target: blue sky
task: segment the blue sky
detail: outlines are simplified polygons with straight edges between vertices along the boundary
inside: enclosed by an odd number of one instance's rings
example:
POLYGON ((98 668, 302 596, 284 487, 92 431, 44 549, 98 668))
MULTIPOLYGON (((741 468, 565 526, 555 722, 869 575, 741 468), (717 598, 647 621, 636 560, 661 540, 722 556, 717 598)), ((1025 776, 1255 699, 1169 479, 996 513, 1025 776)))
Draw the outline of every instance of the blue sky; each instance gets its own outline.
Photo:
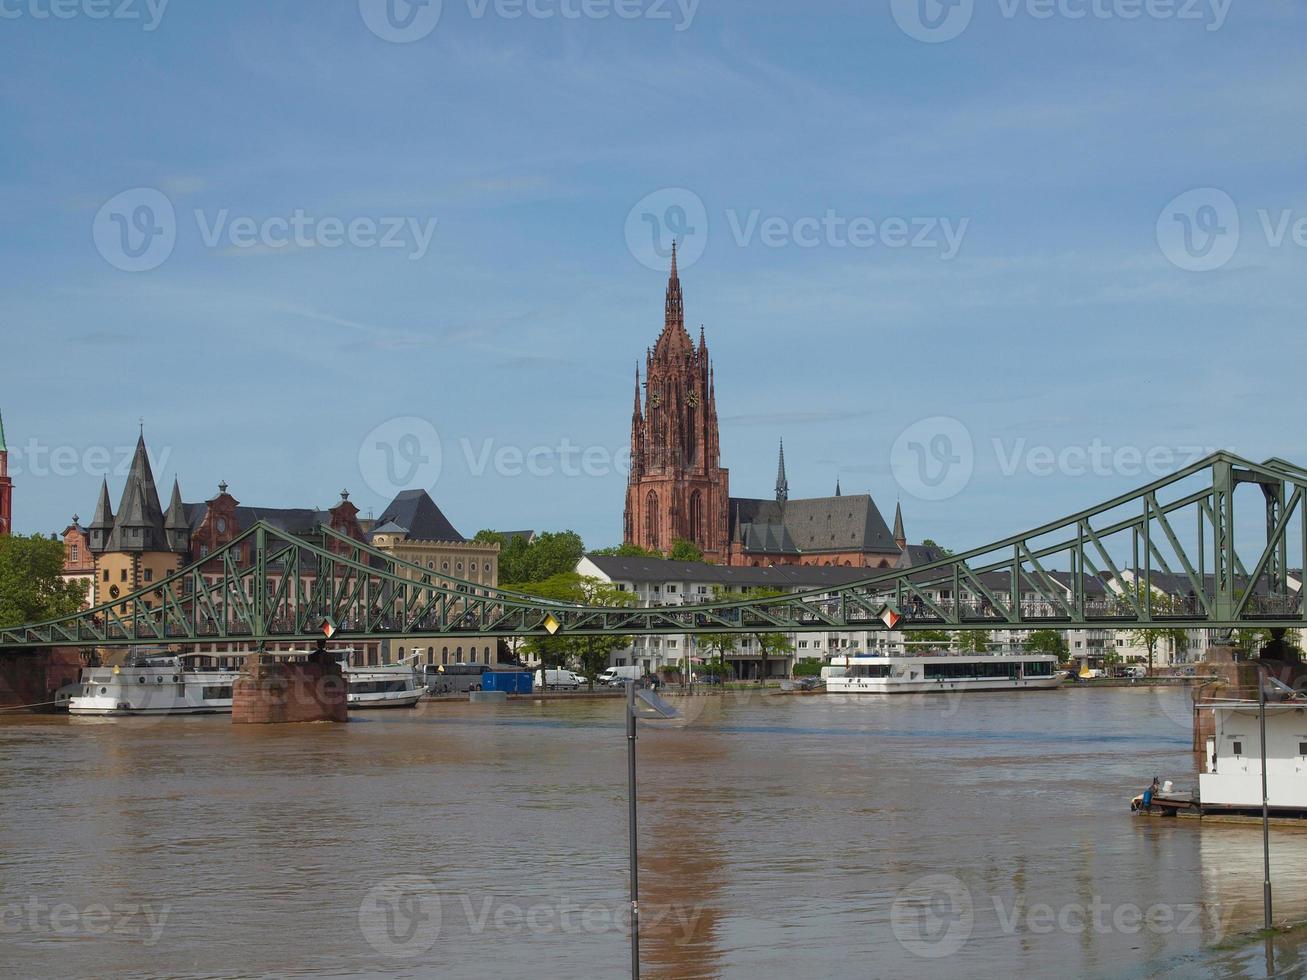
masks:
MULTIPOLYGON (((912 3, 596 0, 583 17, 579 0, 540 0, 520 18, 510 1, 446 0, 429 34, 385 41, 384 1, 191 3, 127 0, 122 17, 96 18, 97 0, 79 0, 51 18, 49 0, 3 0, 0 166, 0 316, 5 366, 0 401, 16 474, 16 529, 47 532, 92 513, 101 471, 114 468, 143 416, 162 485, 178 475, 188 501, 209 497, 223 478, 245 504, 328 507, 345 487, 366 513, 411 471, 466 535, 483 526, 577 529, 594 546, 619 538, 634 365, 661 328, 665 274, 652 247, 679 231, 692 261, 682 270, 688 321, 706 325, 717 377, 723 453, 734 495, 770 494, 778 438, 784 437, 792 495, 871 491, 888 517, 901 496, 911 536, 973 546, 1105 499, 1208 447, 1307 460, 1302 424, 1307 195, 1304 186, 1307 11, 1289 0, 977 0, 953 9, 923 1, 957 37, 921 41, 912 3), (939 494, 933 446, 958 465, 939 494), (590 464, 569 466, 557 454, 565 445, 590 452, 590 464), (282 244, 297 214, 305 228, 300 243, 282 244), (512 462, 535 451, 537 476, 512 462), (1106 466, 1079 465, 1095 446, 1106 466)), ((397 0, 392 25, 431 15, 397 0)))

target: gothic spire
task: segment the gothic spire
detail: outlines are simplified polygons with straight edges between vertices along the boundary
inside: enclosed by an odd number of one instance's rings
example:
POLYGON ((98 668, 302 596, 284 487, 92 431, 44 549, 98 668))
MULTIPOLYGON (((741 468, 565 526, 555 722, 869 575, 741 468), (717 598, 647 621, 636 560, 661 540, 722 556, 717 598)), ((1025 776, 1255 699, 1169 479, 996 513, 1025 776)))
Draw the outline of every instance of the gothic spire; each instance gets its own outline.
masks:
POLYGON ((108 487, 106 478, 102 483, 99 499, 90 529, 95 530, 102 530, 106 533, 112 529, 114 517, 111 506, 108 487))
POLYGON ((775 489, 776 493, 776 500, 781 503, 787 502, 788 498, 789 488, 786 474, 784 452, 782 439, 780 443, 777 480, 775 489))
POLYGON ((7 447, 5 439, 3 421, 2 415, 0 415, 0 452, 7 452, 7 447))
POLYGON ((896 509, 893 533, 896 545, 902 550, 906 547, 907 541, 904 529, 901 502, 896 504, 896 509))
POLYGON ((671 267, 667 289, 666 298, 665 328, 679 327, 684 330, 684 318, 683 299, 677 264, 677 245, 674 240, 672 247, 671 267))
POLYGON ((837 475, 837 479, 835 491, 835 496, 838 497, 842 496, 840 481, 837 475))
POLYGON ((641 416, 640 381, 640 369, 637 361, 635 376, 634 407, 634 417, 638 420, 641 416))

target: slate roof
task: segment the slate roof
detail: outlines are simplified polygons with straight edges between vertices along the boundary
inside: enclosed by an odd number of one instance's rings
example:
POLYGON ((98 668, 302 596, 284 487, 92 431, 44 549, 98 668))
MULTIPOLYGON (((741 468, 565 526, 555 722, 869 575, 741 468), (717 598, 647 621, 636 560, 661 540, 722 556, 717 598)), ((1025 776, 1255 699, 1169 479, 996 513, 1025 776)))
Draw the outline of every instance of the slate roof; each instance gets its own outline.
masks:
POLYGON ((398 494, 376 521, 378 526, 391 522, 407 529, 409 538, 415 540, 461 543, 467 541, 453 526, 425 490, 408 490, 398 494))
POLYGON ((169 550, 163 513, 142 433, 138 441, 129 473, 113 526, 105 550, 121 552, 160 552, 169 550))
POLYGON ((854 551, 897 556, 901 552, 870 494, 818 498, 795 499, 783 502, 748 498, 732 498, 730 502, 730 519, 732 540, 741 542, 746 552, 812 553, 817 552, 854 551))

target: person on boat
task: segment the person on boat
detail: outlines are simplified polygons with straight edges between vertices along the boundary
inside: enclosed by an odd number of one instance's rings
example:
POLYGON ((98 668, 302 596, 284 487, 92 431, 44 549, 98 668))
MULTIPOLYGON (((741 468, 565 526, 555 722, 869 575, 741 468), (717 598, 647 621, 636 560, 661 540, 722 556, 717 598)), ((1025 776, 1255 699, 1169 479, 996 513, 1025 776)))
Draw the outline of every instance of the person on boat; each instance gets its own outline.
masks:
POLYGON ((1159 778, 1155 776, 1151 784, 1144 792, 1141 809, 1147 812, 1151 810, 1152 801, 1159 788, 1159 778))

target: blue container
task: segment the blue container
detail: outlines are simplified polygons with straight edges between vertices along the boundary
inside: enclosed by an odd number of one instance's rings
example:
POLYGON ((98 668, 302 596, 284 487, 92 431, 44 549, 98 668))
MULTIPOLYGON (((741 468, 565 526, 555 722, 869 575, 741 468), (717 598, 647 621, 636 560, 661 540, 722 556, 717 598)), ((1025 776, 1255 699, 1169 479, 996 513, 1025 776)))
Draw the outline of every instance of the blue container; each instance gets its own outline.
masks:
POLYGON ((533 694, 533 675, 529 672, 507 671, 492 671, 482 675, 482 690, 487 691, 496 691, 511 694, 533 694))

